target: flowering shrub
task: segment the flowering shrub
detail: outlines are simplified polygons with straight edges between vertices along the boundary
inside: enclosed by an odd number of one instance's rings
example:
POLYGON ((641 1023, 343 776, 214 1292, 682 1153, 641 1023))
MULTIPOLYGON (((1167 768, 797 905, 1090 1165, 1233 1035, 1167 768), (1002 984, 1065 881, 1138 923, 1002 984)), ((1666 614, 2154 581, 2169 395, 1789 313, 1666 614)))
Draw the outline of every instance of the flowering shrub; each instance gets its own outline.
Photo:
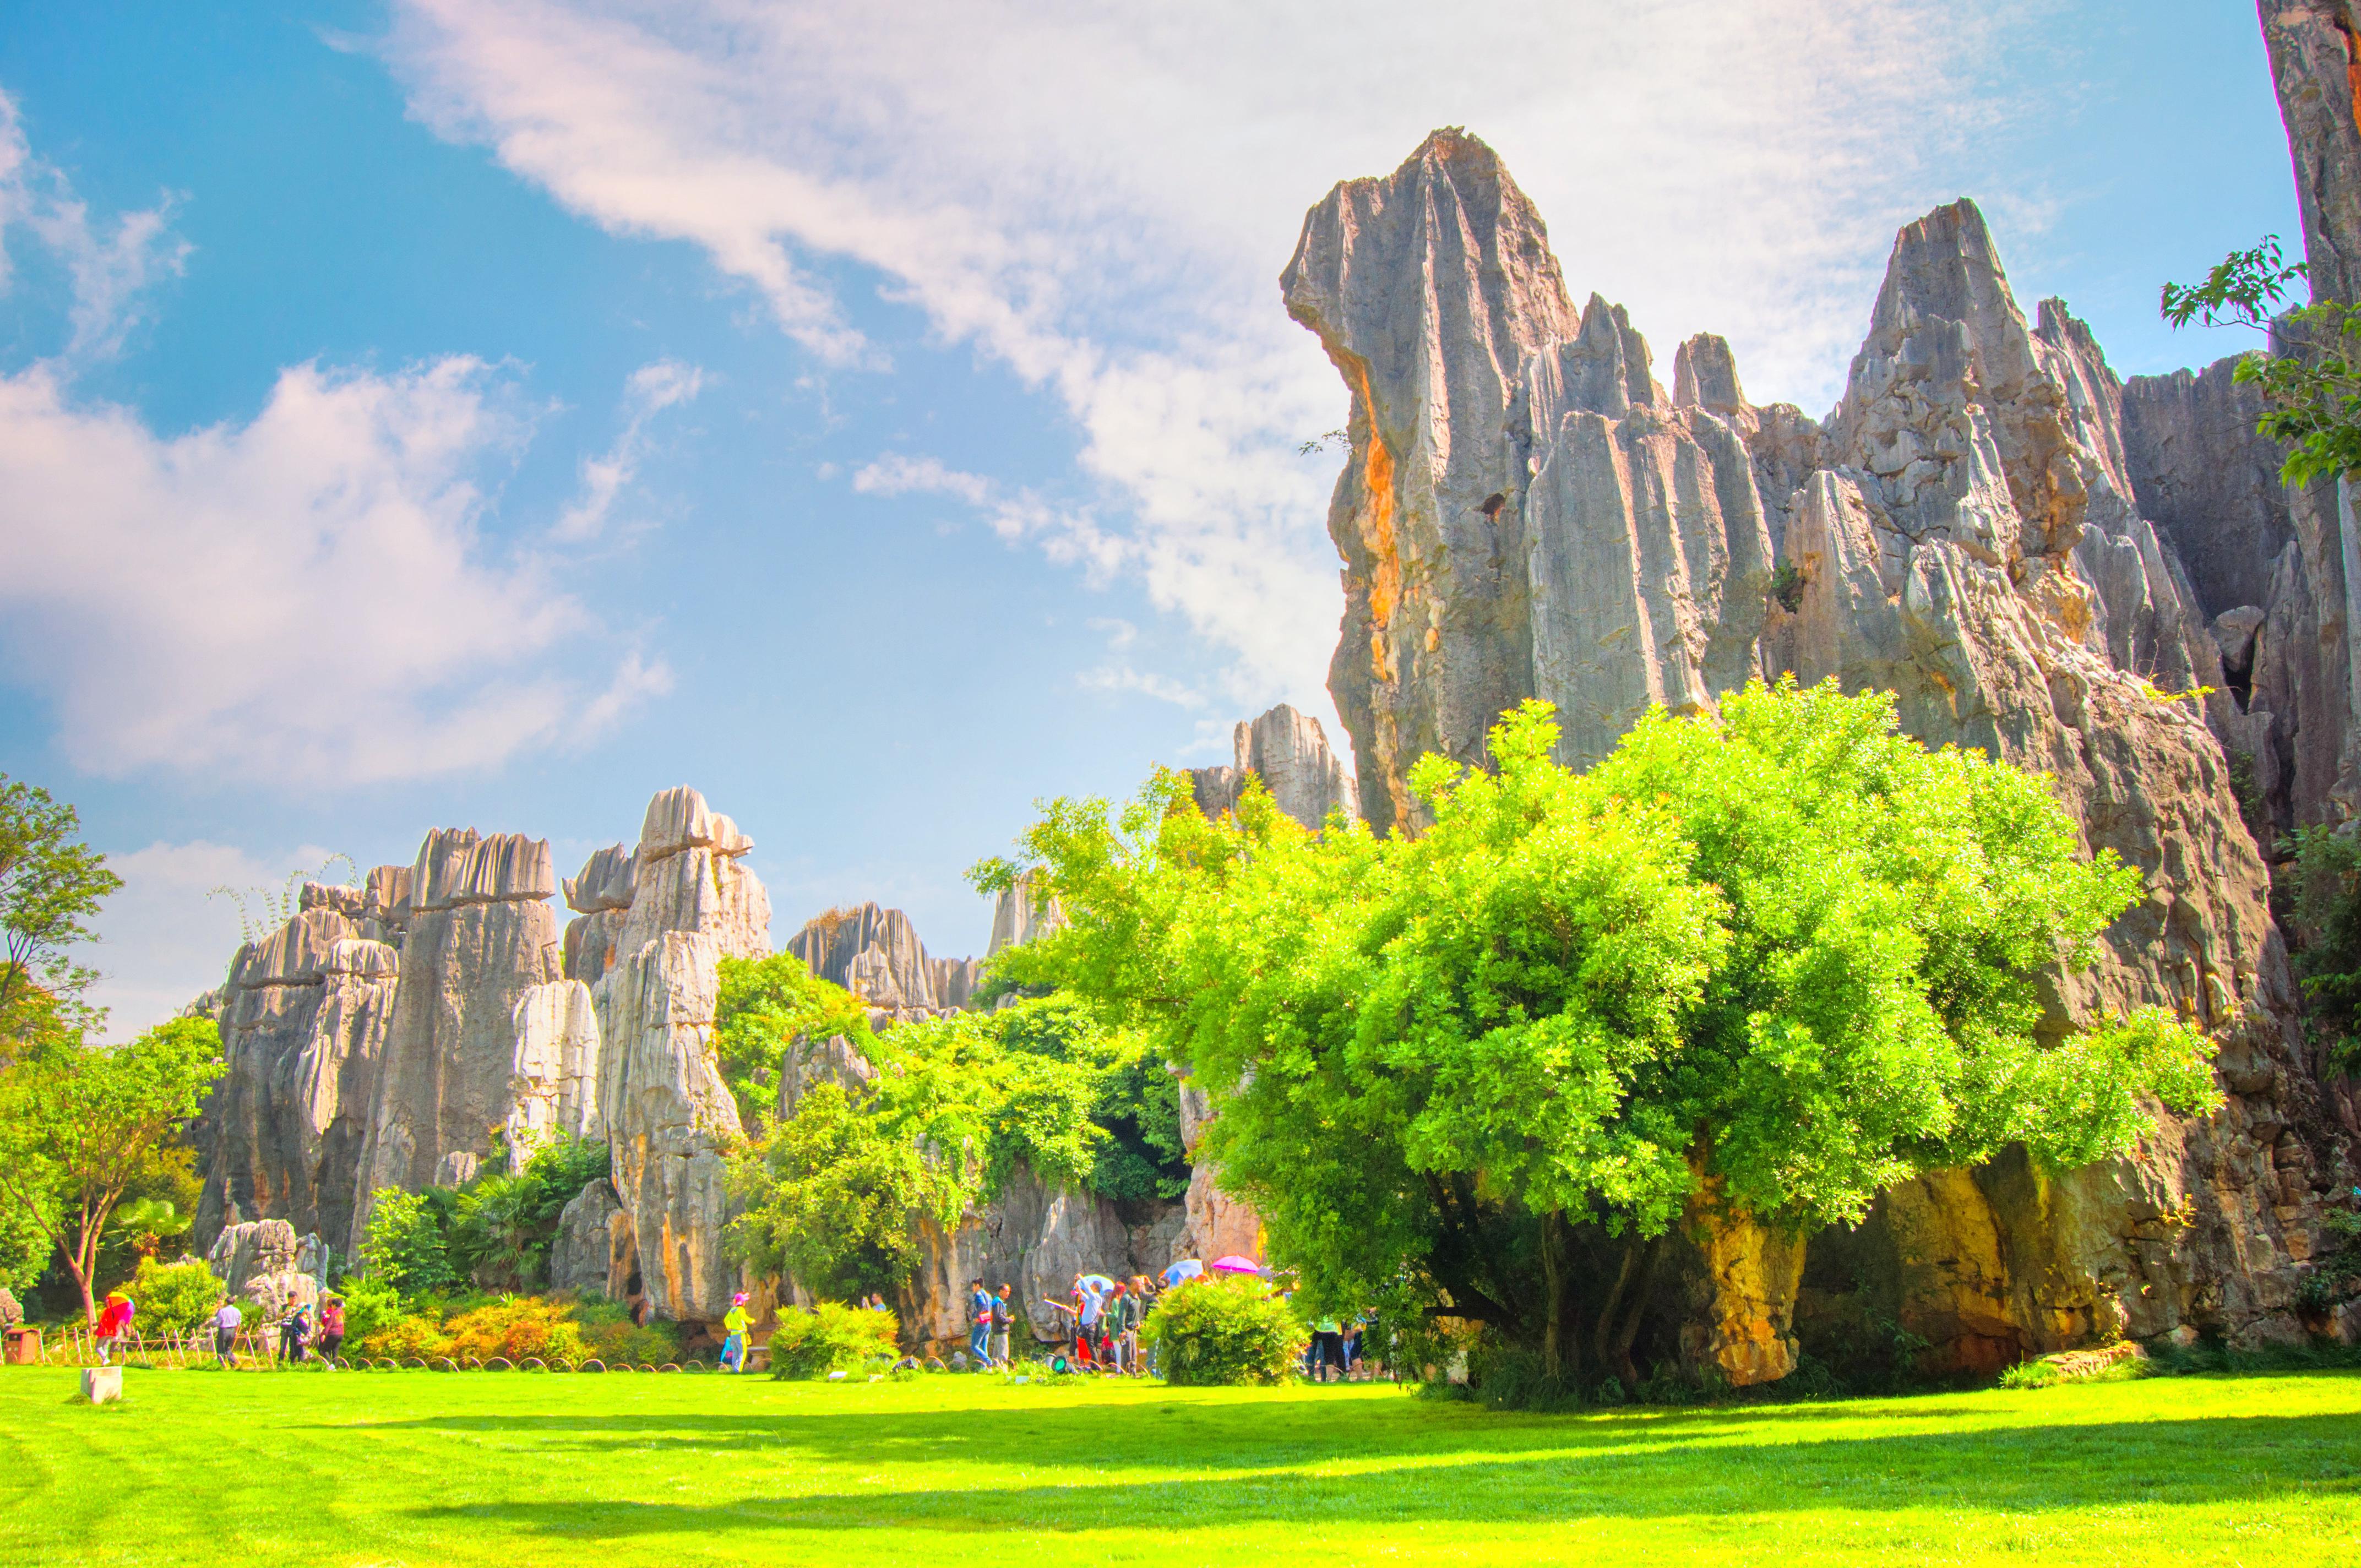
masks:
POLYGON ((577 1363, 590 1356, 580 1327, 569 1317, 566 1304, 538 1298, 512 1298, 478 1308, 456 1316, 445 1325, 452 1347, 445 1354, 488 1361, 498 1356, 518 1363, 529 1357, 577 1363))
POLYGON ((359 1354, 373 1358, 383 1357, 404 1360, 414 1357, 430 1361, 453 1354, 452 1339, 434 1318, 412 1313, 394 1318, 359 1339, 356 1348, 359 1354))

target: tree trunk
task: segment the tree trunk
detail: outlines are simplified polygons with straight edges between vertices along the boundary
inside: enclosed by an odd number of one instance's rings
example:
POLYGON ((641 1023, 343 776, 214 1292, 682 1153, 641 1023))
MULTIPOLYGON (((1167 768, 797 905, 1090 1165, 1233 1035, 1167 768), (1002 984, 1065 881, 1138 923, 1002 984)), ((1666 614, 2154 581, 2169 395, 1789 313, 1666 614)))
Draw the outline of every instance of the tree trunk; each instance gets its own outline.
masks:
POLYGON ((1638 1375, 1630 1354, 1643 1318, 1655 1267, 1665 1242, 1662 1234, 1643 1242, 1635 1242, 1626 1253, 1614 1291, 1598 1321, 1595 1358, 1600 1367, 1629 1386, 1638 1382, 1638 1375))
POLYGON ((1562 1212, 1552 1211, 1543 1215, 1541 1257, 1544 1275, 1546 1316, 1542 1344, 1544 1379, 1556 1390, 1573 1387, 1579 1373, 1580 1365, 1568 1228, 1562 1212))

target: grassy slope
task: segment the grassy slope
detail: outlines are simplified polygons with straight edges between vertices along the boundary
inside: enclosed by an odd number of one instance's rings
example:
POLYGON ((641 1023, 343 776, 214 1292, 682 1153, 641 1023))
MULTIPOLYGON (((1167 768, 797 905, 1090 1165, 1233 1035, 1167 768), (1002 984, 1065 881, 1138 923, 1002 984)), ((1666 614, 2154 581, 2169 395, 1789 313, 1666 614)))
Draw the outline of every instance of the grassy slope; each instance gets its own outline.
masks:
POLYGON ((1526 1418, 1420 1400, 1382 1386, 1238 1391, 1098 1385, 1014 1387, 941 1376, 909 1384, 816 1386, 676 1376, 129 1373, 126 1405, 92 1409, 71 1402, 71 1373, 0 1368, 0 1563, 477 1564, 800 1563, 1334 1562, 1850 1563, 2351 1563, 2361 1534, 2361 1375, 2167 1379, 1836 1404, 1526 1418))

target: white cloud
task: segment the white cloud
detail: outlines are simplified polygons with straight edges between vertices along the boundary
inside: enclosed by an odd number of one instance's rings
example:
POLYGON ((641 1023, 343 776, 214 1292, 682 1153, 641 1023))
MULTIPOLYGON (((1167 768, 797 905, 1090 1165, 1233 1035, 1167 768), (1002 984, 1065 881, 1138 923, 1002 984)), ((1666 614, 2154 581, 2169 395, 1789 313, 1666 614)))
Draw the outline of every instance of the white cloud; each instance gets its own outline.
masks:
POLYGON ((491 766, 528 747, 580 739, 669 677, 632 655, 606 693, 588 696, 549 667, 554 650, 596 627, 537 558, 504 555, 480 535, 480 470, 512 453, 528 431, 501 377, 472 358, 450 357, 389 375, 287 368, 256 418, 164 438, 125 408, 74 402, 46 366, 0 378, 1 628, 12 680, 52 705, 61 748, 76 766, 110 775, 150 768, 298 784, 405 779, 491 766))
POLYGON ((1150 672, 1142 672, 1127 664, 1103 666, 1079 674, 1077 682, 1082 688, 1113 694, 1136 693, 1190 710, 1204 707, 1207 699, 1204 694, 1170 677, 1150 672))
POLYGON ((1100 573, 1125 571, 1237 657, 1231 690, 1301 698, 1321 681, 1341 606, 1323 509, 1334 462, 1298 457, 1295 444, 1338 422, 1345 397, 1308 336, 1282 319, 1273 285, 1307 208, 1338 178, 1391 170, 1434 125, 1464 122, 1496 144, 1548 216, 1577 296, 1594 287, 1628 303, 1662 354, 1697 329, 1730 335, 1753 393, 1825 405, 1857 340, 1894 226, 1958 191, 1940 186, 2004 101, 1993 77, 2000 45, 2047 0, 1960 7, 1940 0, 1595 0, 1455 9, 1411 0, 1277 6, 1238 0, 1159 10, 1100 0, 917 0, 893 5, 746 0, 400 0, 384 52, 409 87, 413 111, 444 136, 489 145, 506 166, 609 231, 689 240, 765 298, 784 328, 834 363, 874 362, 817 269, 844 260, 874 270, 887 296, 920 308, 944 340, 972 344, 1061 400, 1082 435, 1082 476, 1115 498, 1105 512, 993 496, 995 528, 1100 573))
POLYGON ((990 482, 980 476, 950 469, 934 457, 913 458, 897 454, 886 454, 857 469, 851 482, 855 492, 890 497, 914 493, 950 495, 975 506, 984 506, 991 493, 990 482))
POLYGON ((115 356, 140 318, 140 301, 156 284, 181 273, 192 247, 170 229, 170 199, 153 208, 124 214, 110 225, 93 221, 86 203, 76 197, 63 173, 33 157, 23 130, 19 112, 9 95, 0 92, 0 290, 10 281, 7 229, 22 227, 65 269, 71 285, 70 339, 56 359, 68 368, 115 356))
POLYGON ((633 482, 649 450, 647 426, 662 411, 695 400, 703 383, 699 368, 665 358, 643 367, 628 378, 623 400, 624 427, 612 446, 600 456, 584 460, 580 497, 562 513, 551 537, 561 542, 578 542, 595 538, 603 529, 609 512, 621 492, 633 482))

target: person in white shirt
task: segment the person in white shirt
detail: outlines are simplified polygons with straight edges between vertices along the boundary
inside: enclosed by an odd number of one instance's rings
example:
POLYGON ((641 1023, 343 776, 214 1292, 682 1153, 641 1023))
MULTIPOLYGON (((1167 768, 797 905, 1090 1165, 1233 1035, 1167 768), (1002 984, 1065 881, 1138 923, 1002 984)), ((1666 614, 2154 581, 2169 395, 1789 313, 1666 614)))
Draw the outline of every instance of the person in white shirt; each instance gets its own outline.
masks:
POLYGON ((243 1314, 237 1305, 224 1295, 221 1305, 212 1319, 214 1333, 217 1358, 222 1365, 234 1370, 236 1366, 236 1341, 243 1322, 243 1314))

